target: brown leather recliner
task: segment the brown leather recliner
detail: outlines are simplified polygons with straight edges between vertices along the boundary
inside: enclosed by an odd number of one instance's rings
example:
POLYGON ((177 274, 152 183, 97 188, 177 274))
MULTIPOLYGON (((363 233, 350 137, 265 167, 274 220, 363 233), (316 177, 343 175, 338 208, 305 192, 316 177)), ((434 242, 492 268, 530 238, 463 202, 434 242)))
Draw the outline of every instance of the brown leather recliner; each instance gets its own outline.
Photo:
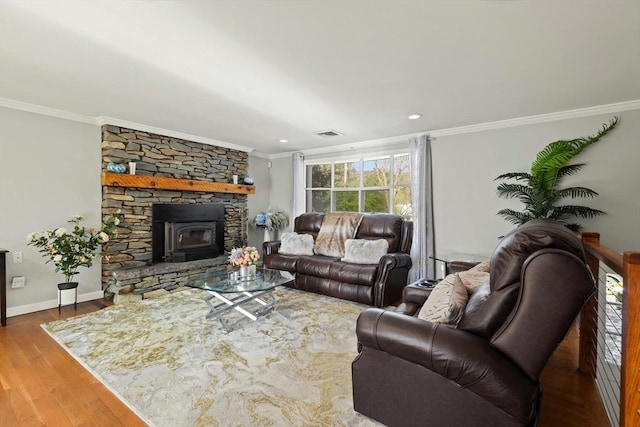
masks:
POLYGON ((419 284, 410 284, 403 292, 403 303, 394 311, 371 308, 364 311, 358 319, 356 329, 359 353, 352 365, 354 407, 356 411, 391 426, 531 426, 536 424, 541 397, 539 376, 549 357, 566 334, 583 305, 595 289, 592 276, 585 264, 581 242, 577 236, 563 226, 547 220, 534 220, 510 232, 499 243, 490 260, 490 295, 473 314, 465 315, 455 328, 418 319, 417 314, 429 295, 430 289, 419 284))

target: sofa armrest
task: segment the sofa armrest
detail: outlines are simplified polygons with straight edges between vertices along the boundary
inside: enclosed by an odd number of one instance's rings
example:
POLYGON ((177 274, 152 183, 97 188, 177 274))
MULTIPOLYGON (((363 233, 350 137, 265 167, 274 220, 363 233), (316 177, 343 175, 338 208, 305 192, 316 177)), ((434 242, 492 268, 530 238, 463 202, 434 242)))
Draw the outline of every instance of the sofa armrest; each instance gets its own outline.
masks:
POLYGON ((357 321, 356 330, 359 349, 362 353, 368 348, 384 352, 415 364, 422 366, 438 375, 454 382, 475 393, 511 414, 520 416, 534 406, 521 403, 536 401, 537 383, 529 378, 515 363, 491 346, 487 340, 464 331, 426 321, 399 313, 371 307, 362 312, 357 321))
POLYGON ((374 306, 379 307, 384 307, 400 299, 402 293, 402 289, 406 286, 407 280, 407 276, 412 264, 411 258, 408 254, 401 252, 387 253, 381 257, 378 266, 378 271, 374 287, 374 306))
POLYGON ((263 253, 265 256, 268 255, 277 254, 279 250, 281 243, 280 241, 269 241, 263 243, 263 253))

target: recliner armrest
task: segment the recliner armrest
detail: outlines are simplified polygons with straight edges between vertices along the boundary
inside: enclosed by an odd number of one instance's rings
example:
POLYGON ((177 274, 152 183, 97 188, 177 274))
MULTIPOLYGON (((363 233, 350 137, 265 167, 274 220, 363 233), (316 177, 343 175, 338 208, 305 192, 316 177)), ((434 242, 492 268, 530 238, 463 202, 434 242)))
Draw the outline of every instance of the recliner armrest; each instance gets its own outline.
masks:
POLYGON ((356 332, 360 350, 365 351, 367 347, 384 352, 419 365, 470 390, 518 419, 531 419, 530 409, 536 404, 523 404, 523 402, 535 402, 537 390, 537 383, 533 381, 516 365, 509 359, 490 345, 487 340, 464 331, 433 323, 399 313, 375 308, 370 308, 362 312, 357 321, 356 332))
POLYGON ((403 289, 402 302, 396 309, 395 312, 412 316, 419 311, 431 293, 435 284, 431 281, 421 279, 408 285, 403 289))

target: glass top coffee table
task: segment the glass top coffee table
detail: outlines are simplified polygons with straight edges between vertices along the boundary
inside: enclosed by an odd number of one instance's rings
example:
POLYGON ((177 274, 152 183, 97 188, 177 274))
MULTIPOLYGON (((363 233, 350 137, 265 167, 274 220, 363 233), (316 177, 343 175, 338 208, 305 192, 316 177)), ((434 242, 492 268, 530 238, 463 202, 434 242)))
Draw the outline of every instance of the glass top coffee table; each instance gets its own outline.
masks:
POLYGON ((277 270, 272 270, 264 268, 257 268, 255 274, 250 278, 239 278, 236 271, 228 270, 214 270, 195 276, 186 282, 186 286, 204 290, 210 294, 205 300, 211 309, 205 318, 210 319, 219 319, 226 331, 231 331, 239 321, 232 321, 228 312, 233 309, 250 319, 254 321, 273 310, 275 302, 273 292, 276 287, 288 282, 293 278, 290 273, 277 270))

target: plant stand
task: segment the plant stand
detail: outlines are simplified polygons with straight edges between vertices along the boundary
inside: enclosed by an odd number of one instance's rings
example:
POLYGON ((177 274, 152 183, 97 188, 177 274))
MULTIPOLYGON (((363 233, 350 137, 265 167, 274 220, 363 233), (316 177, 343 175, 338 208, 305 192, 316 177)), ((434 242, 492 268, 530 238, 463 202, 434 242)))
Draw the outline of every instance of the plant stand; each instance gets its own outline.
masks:
POLYGON ((63 282, 65 283, 60 283, 57 285, 58 289, 58 308, 59 312, 61 311, 62 293, 62 291, 67 290, 73 289, 75 291, 74 306, 74 310, 78 309, 77 308, 77 304, 78 294, 77 290, 79 283, 77 282, 63 282))

